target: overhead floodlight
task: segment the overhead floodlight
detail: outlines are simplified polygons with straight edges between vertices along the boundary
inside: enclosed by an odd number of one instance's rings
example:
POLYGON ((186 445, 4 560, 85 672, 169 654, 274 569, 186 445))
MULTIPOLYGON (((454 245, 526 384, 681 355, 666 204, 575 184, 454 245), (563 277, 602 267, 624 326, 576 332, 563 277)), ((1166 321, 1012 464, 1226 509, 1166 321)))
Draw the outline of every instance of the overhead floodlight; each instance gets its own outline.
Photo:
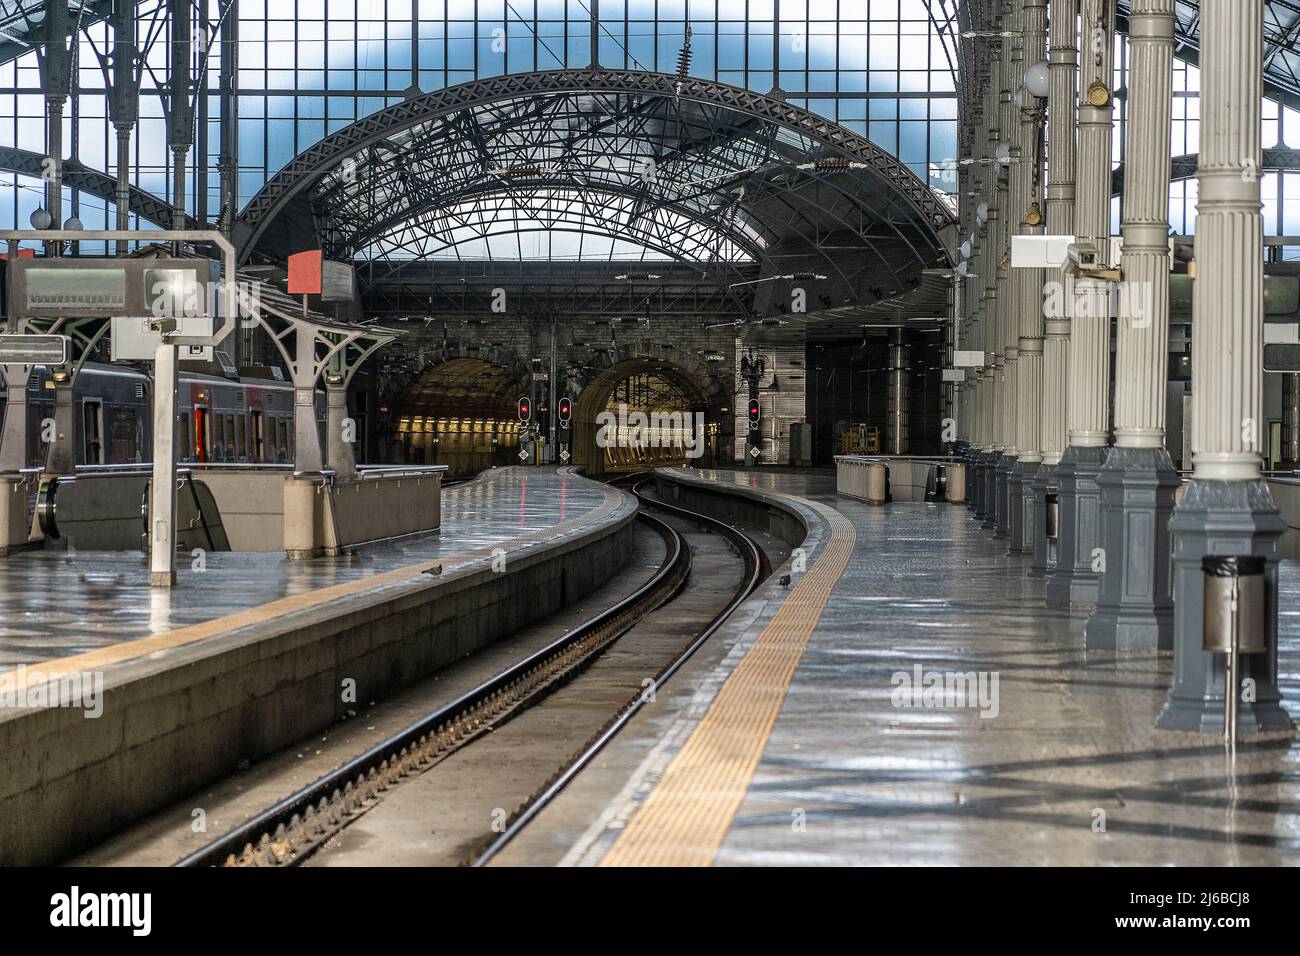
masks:
POLYGON ((986 201, 978 206, 976 213, 976 218, 979 224, 983 225, 988 222, 989 216, 989 207, 986 201))
POLYGON ((37 230, 45 230, 50 227, 52 220, 50 213, 43 208, 38 208, 30 214, 29 221, 33 228, 37 230))
POLYGON ((962 244, 960 248, 963 258, 969 259, 972 253, 972 244, 969 239, 962 244))

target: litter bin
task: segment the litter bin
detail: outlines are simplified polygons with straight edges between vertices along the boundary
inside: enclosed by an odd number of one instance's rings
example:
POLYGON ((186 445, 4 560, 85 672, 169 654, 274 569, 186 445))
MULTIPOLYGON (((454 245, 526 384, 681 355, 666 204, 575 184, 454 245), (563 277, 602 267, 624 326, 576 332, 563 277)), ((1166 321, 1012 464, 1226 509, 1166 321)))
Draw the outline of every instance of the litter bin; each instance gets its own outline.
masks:
POLYGON ((1264 558, 1255 556, 1208 556, 1201 559, 1204 582, 1203 613, 1203 647, 1206 652, 1226 655, 1225 680, 1225 739, 1235 743, 1240 680, 1237 655, 1266 652, 1265 619, 1267 596, 1264 558))

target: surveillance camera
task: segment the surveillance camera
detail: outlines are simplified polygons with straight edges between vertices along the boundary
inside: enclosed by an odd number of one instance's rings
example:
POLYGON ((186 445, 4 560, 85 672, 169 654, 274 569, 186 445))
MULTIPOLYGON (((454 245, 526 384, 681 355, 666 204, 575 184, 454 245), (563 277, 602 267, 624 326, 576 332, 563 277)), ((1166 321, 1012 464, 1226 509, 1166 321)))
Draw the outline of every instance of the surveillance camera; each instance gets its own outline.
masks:
POLYGON ((1096 271, 1104 268, 1101 251, 1095 244, 1071 244, 1068 248, 1069 261, 1076 270, 1083 272, 1096 271))

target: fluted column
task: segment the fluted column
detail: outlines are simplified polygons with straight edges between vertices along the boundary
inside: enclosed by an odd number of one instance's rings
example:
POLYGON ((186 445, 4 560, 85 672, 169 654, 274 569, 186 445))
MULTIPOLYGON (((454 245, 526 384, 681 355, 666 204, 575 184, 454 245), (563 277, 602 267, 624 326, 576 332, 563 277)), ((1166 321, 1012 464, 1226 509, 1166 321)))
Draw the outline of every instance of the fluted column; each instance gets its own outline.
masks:
MULTIPOLYGON (((1107 281, 1080 276, 1074 283, 1072 306, 1067 412, 1069 444, 1057 468, 1060 487, 1058 562, 1046 589, 1049 605, 1095 604, 1105 556, 1100 547, 1100 491, 1097 482, 1109 437, 1109 396, 1110 320, 1109 287, 1107 281)), ((1104 264, 1109 256, 1112 129, 1112 70, 1114 26, 1114 0, 1083 0, 1081 8, 1080 105, 1076 183, 1075 228, 1078 245, 1096 247, 1104 264)))
POLYGON ((1170 261, 1168 235, 1170 168, 1174 0, 1133 0, 1130 12, 1129 91, 1122 229, 1124 241, 1117 306, 1115 398, 1115 440, 1098 480, 1102 495, 1102 541, 1107 560, 1097 607, 1085 627, 1088 648, 1172 648, 1173 632, 1169 523, 1179 478, 1164 444, 1167 383, 1170 261))
POLYGON ((1201 117, 1193 329, 1193 478, 1173 518, 1176 605, 1174 685, 1158 724, 1175 730, 1220 730, 1225 691, 1240 693, 1239 729, 1244 732, 1291 728, 1277 688, 1278 541, 1286 527, 1261 476, 1263 308, 1263 227, 1259 173, 1262 157, 1263 0, 1202 0, 1201 117), (1200 560, 1207 555, 1250 555, 1264 559, 1266 571, 1265 652, 1240 656, 1240 687, 1227 691, 1222 658, 1202 650, 1204 579, 1200 560))
MULTIPOLYGON (((993 167, 997 175, 999 216, 995 233, 994 265, 995 273, 994 309, 996 330, 993 347, 996 356, 995 383, 996 402, 994 443, 997 457, 993 475, 994 489, 993 529, 995 538, 1007 538, 1009 534, 1009 474, 1015 459, 1014 412, 1014 377, 1017 354, 1015 328, 1011 305, 1009 265, 1009 245, 1015 214, 1012 203, 1011 179, 1015 164, 1006 165, 1000 162, 993 167)), ((1000 141, 992 146, 994 152, 1014 144, 1017 123, 1013 97, 1019 58, 1023 55, 1019 33, 1021 0, 1003 0, 1002 31, 1010 35, 1001 38, 1002 49, 999 64, 998 108, 1000 141)))
MULTIPOLYGON (((1017 461, 1009 480, 1011 516, 1009 554, 1032 554, 1037 516, 1034 507, 1033 481, 1042 458, 1040 442, 1043 377, 1043 270, 1019 268, 1012 271, 1018 342, 1016 410, 1017 461)), ((1043 103, 1024 86, 1024 72, 1042 62, 1045 54, 1047 0, 1024 0, 1022 16, 1023 47, 1019 117, 1017 168, 1021 170, 1021 193, 1017 213, 1018 231, 1022 236, 1043 234, 1043 103)))
MULTIPOLYGON (((1043 415, 1041 424, 1042 462, 1034 481, 1034 509, 1038 517, 1030 574, 1045 577, 1055 564, 1057 538, 1046 538, 1048 504, 1059 505, 1056 469, 1067 446, 1067 387, 1071 309, 1066 307, 1067 270, 1063 268, 1050 274, 1051 286, 1045 286, 1043 415)), ((1047 225, 1049 235, 1073 236, 1074 225, 1078 51, 1077 0, 1051 0, 1049 67, 1047 225)))
POLYGON ((993 163, 999 137, 1002 43, 994 51, 989 89, 986 99, 986 114, 989 120, 981 155, 980 176, 987 218, 981 253, 982 317, 981 328, 982 348, 987 358, 981 380, 981 427, 984 457, 980 475, 982 505, 982 529, 996 529, 996 467, 1000 454, 997 431, 999 402, 999 380, 1001 364, 998 341, 999 324, 996 292, 1000 258, 999 232, 1001 219, 998 167, 993 163))

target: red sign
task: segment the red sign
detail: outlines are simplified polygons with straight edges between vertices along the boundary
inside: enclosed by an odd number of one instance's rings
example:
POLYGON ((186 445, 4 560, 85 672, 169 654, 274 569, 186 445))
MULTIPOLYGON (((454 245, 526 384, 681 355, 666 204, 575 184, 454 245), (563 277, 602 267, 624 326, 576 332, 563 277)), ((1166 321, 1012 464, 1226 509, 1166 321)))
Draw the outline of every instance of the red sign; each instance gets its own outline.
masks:
POLYGON ((322 292, 322 270, 323 254, 321 250, 309 250, 288 256, 288 292, 293 295, 305 294, 318 295, 322 292))

